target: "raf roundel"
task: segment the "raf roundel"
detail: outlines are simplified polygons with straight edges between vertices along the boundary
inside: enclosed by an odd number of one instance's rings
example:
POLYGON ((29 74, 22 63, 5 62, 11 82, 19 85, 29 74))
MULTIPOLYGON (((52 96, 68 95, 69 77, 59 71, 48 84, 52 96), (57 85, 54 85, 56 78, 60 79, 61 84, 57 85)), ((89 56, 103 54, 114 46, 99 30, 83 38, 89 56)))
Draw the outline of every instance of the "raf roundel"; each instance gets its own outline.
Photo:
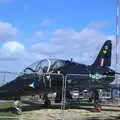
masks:
POLYGON ((35 88, 35 82, 33 82, 33 83, 28 85, 29 87, 34 88, 35 88))

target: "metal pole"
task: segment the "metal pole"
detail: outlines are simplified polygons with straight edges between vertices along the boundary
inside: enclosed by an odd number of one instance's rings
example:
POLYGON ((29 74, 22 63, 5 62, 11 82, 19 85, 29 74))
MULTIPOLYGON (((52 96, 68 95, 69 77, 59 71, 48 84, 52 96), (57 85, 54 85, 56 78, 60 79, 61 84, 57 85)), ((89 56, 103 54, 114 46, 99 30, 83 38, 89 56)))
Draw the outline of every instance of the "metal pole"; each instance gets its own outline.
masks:
POLYGON ((66 78, 68 77, 64 76, 63 75, 62 86, 62 97, 61 110, 61 120, 64 120, 64 113, 66 100, 66 78))
MULTIPOLYGON (((116 0, 116 65, 118 64, 118 49, 119 35, 119 0, 116 0)), ((120 96, 119 93, 119 89, 117 93, 118 95, 117 94, 118 98, 118 100, 120 96)), ((117 79, 116 81, 118 85, 119 85, 119 80, 117 79)), ((118 66, 116 66, 116 67, 117 67, 118 66)), ((119 100, 118 101, 119 103, 119 100)), ((119 86, 118 86, 118 87, 119 87, 119 86)))
POLYGON ((116 0, 116 64, 118 64, 118 47, 117 44, 118 46, 119 36, 119 0, 116 0))

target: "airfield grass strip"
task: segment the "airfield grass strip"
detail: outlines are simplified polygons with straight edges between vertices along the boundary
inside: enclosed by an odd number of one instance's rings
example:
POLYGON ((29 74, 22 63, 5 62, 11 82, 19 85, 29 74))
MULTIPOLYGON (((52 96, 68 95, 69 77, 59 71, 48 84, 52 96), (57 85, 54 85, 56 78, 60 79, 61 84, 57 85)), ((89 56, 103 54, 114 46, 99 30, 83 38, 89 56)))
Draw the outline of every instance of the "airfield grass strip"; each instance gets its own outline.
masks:
POLYGON ((3 116, 16 116, 16 115, 9 111, 8 110, 9 107, 12 106, 12 102, 3 102, 5 103, 1 103, 0 106, 0 117, 3 116))

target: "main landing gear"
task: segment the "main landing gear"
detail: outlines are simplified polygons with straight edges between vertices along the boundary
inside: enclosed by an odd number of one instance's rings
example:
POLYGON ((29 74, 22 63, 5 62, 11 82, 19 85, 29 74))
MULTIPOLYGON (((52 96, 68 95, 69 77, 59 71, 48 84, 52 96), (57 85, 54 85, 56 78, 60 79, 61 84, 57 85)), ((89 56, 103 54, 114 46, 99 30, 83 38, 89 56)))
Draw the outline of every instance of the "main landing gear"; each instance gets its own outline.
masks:
POLYGON ((94 98, 94 103, 95 111, 97 112, 101 112, 101 106, 99 102, 99 94, 98 90, 94 90, 93 92, 94 98))
POLYGON ((44 95, 44 101, 45 99, 44 104, 45 109, 46 108, 50 108, 51 106, 51 102, 48 98, 47 94, 44 95))

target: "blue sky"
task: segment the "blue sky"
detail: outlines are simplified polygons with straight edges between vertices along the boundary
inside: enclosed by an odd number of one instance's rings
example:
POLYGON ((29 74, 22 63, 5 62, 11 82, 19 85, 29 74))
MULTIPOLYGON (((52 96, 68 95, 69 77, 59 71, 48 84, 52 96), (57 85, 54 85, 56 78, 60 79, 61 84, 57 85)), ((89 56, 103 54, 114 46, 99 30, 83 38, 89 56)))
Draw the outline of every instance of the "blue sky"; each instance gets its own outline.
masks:
POLYGON ((0 0, 0 40, 1 44, 0 53, 1 53, 0 60, 1 69, 15 71, 20 71, 25 66, 36 60, 41 59, 44 57, 57 57, 68 58, 72 57, 76 60, 78 60, 83 63, 90 64, 93 62, 99 50, 103 43, 107 39, 112 39, 114 43, 115 41, 114 37, 115 33, 115 0, 57 0, 0 0), (11 68, 12 65, 12 70, 11 68))
POLYGON ((23 37, 30 37, 36 30, 40 29, 45 31, 46 30, 53 30, 59 28, 73 28, 78 31, 82 29, 87 26, 90 22, 107 22, 108 26, 101 31, 105 33, 105 34, 110 33, 114 34, 115 26, 115 0, 77 0, 73 1, 67 0, 11 0, 11 2, 1 2, 0 5, 0 15, 1 21, 9 22, 10 23, 17 27, 22 33, 21 35, 22 39, 26 39, 23 37), (40 27, 40 23, 46 19, 52 20, 52 22, 50 26, 46 28, 47 27, 40 27))

